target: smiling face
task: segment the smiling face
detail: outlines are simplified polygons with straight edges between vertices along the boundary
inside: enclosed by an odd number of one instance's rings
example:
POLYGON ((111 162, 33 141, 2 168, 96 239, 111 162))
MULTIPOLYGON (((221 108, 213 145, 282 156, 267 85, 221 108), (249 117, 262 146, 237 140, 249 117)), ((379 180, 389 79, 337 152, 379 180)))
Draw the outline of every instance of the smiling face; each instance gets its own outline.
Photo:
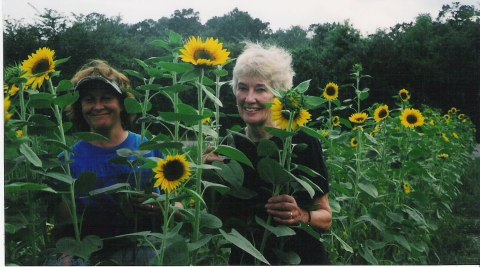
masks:
POLYGON ((272 126, 271 113, 271 109, 265 104, 272 103, 274 99, 274 94, 270 91, 268 83, 261 78, 244 77, 238 79, 237 87, 235 95, 236 97, 236 102, 238 110, 240 116, 247 125, 256 126, 272 126))
POLYGON ((121 121, 121 113, 123 109, 119 101, 118 95, 111 88, 107 87, 91 90, 86 90, 81 96, 81 101, 82 115, 92 131, 99 132, 111 131, 115 129, 123 129, 121 121))

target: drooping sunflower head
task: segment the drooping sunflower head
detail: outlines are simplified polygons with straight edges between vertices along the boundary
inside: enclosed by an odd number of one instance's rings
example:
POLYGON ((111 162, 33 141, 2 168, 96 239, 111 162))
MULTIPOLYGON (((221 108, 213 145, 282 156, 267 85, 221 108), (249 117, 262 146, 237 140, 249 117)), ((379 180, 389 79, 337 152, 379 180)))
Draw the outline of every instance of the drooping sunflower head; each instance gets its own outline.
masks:
POLYGON ((349 117, 349 121, 356 124, 362 124, 367 120, 368 116, 367 114, 363 112, 364 113, 355 113, 353 114, 349 117))
POLYGON ((23 130, 18 130, 16 131, 16 135, 18 138, 22 138, 24 135, 24 134, 23 130))
POLYGON ((44 47, 37 50, 36 52, 29 56, 27 60, 23 61, 21 68, 21 70, 26 72, 21 76, 28 79, 26 83, 27 86, 31 85, 32 89, 37 89, 42 86, 45 80, 49 80, 50 76, 55 70, 55 63, 54 59, 55 53, 54 51, 48 48, 44 47))
POLYGON ((456 117, 460 120, 462 120, 466 118, 466 115, 462 113, 463 114, 460 114, 456 117))
POLYGON ((164 190, 170 193, 171 192, 181 185, 184 181, 188 180, 191 174, 190 171, 190 164, 186 159, 184 155, 168 155, 165 159, 161 159, 153 170, 155 174, 156 181, 154 185, 155 187, 159 187, 164 190))
POLYGON ((442 159, 446 159, 450 156, 448 154, 444 153, 440 154, 439 155, 438 153, 437 158, 442 159))
POLYGON ((422 126, 424 123, 424 118, 422 114, 419 110, 407 108, 402 113, 400 117, 401 122, 404 127, 412 129, 416 127, 422 126))
POLYGON ((410 93, 409 91, 405 89, 401 89, 399 92, 399 95, 402 101, 406 102, 409 101, 410 97, 410 93))
POLYGON ((353 137, 353 139, 352 137, 350 143, 353 148, 354 146, 354 148, 358 146, 358 140, 357 142, 356 138, 353 137))
POLYGON ((335 100, 338 98, 339 92, 339 86, 336 84, 332 82, 329 82, 325 87, 323 94, 323 96, 326 100, 331 101, 335 100))
POLYGON ((388 105, 382 105, 375 109, 374 114, 374 118, 376 122, 380 122, 386 119, 389 115, 389 110, 388 105))
POLYGON ((300 93, 296 90, 292 89, 293 90, 287 90, 284 96, 281 101, 284 106, 285 109, 292 111, 297 111, 301 109, 304 105, 304 98, 302 93, 300 93))
POLYGON ((204 43, 201 37, 191 37, 187 43, 182 50, 181 48, 179 57, 185 62, 190 63, 197 66, 205 66, 209 67, 214 66, 225 64, 229 60, 229 56, 230 52, 223 48, 223 43, 220 43, 218 39, 211 38, 207 38, 204 43))
POLYGON ((336 127, 340 125, 340 117, 338 116, 334 116, 332 119, 332 124, 335 128, 336 127))
POLYGON ((412 189, 411 185, 409 183, 405 181, 406 182, 403 182, 402 188, 404 193, 407 194, 411 193, 412 189))
POLYGON ((457 113, 457 109, 454 107, 452 107, 448 112, 448 114, 453 114, 457 113))
POLYGON ((271 108, 272 112, 272 120, 279 129, 288 130, 290 119, 290 115, 292 112, 294 113, 293 120, 291 124, 291 130, 293 131, 297 130, 298 127, 303 126, 311 119, 311 115, 308 111, 304 109, 294 110, 289 110, 285 108, 280 99, 275 98, 273 104, 271 108))

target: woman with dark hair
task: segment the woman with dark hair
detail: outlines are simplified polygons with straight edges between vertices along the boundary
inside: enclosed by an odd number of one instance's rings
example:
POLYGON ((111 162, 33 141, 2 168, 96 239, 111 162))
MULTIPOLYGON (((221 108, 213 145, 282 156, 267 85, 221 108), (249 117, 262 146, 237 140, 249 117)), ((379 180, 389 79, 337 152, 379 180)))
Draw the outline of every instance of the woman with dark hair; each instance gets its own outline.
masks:
MULTIPOLYGON (((132 151, 138 151, 141 144, 148 140, 133 132, 129 131, 132 127, 134 117, 127 113, 124 104, 125 98, 134 96, 124 90, 131 87, 128 78, 102 60, 93 60, 81 68, 72 79, 75 89, 79 94, 79 100, 68 109, 68 115, 72 121, 76 130, 97 133, 107 138, 103 140, 89 141, 82 140, 74 145, 73 152, 69 157, 72 177, 77 180, 82 174, 93 173, 96 177, 96 188, 103 188, 120 183, 129 183, 132 188, 137 188, 135 175, 141 174, 141 188, 147 193, 152 192, 152 184, 153 174, 151 170, 140 170, 138 166, 133 168, 128 165, 114 164, 110 162, 119 157, 117 153, 118 149, 128 149, 132 151)), ((95 235, 104 238, 135 232, 135 213, 142 215, 137 218, 137 230, 151 230, 160 229, 161 210, 159 206, 141 204, 143 199, 132 199, 119 194, 103 194, 93 197, 81 197, 77 198, 78 205, 77 212, 83 214, 82 227, 82 236, 95 235)), ((147 256, 143 255, 136 259, 124 249, 133 244, 125 244, 118 240, 104 241, 104 248, 100 253, 100 260, 113 258, 123 265, 129 265, 136 264, 145 265, 149 264, 148 259, 152 258, 154 254, 147 256)), ((162 157, 161 151, 150 151, 143 154, 143 158, 154 157, 162 157)), ((69 208, 64 202, 59 212, 62 218, 68 217, 69 208)), ((132 155, 126 159, 133 163, 138 157, 132 155)))

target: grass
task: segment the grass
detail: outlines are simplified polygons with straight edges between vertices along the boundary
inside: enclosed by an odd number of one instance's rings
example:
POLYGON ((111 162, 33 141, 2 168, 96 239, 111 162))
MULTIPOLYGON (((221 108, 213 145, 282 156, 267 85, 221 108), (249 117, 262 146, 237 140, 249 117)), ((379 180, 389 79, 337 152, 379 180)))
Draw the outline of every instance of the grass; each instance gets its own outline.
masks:
POLYGON ((444 265, 459 264, 480 264, 480 168, 480 159, 478 156, 474 161, 472 170, 470 174, 463 178, 463 184, 460 188, 461 192, 454 207, 452 216, 444 221, 439 227, 438 236, 433 239, 433 249, 430 254, 431 263, 435 263, 444 265))

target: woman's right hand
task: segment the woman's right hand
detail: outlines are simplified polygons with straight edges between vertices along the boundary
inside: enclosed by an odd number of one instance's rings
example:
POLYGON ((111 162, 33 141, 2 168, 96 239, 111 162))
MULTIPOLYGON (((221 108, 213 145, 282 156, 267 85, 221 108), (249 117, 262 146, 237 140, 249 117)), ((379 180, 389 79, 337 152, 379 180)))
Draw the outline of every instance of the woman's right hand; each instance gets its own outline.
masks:
POLYGON ((226 158, 224 157, 222 157, 217 154, 213 152, 212 153, 213 149, 212 147, 208 147, 204 153, 203 155, 204 161, 205 163, 210 164, 214 162, 224 162, 226 158))

